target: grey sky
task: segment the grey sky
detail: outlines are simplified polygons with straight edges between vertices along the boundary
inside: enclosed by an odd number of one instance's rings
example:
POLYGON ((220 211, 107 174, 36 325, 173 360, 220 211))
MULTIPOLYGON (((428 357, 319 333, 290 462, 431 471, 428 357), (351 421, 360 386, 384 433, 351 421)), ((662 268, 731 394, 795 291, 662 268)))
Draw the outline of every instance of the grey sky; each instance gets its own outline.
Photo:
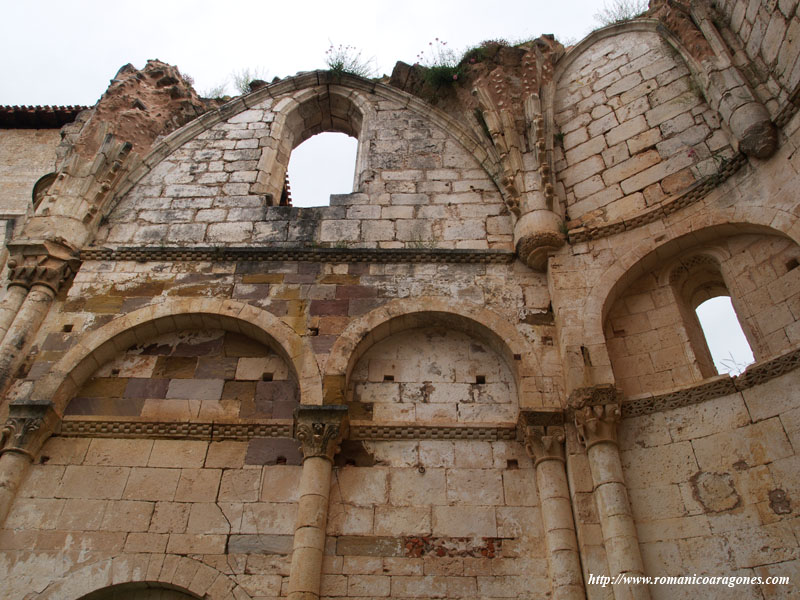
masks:
POLYGON ((457 51, 495 37, 515 41, 552 32, 561 41, 579 40, 597 25, 592 16, 603 6, 600 0, 578 0, 559 3, 548 0, 511 1, 494 4, 469 0, 407 0, 403 3, 375 0, 280 2, 176 0, 121 2, 31 0, 5 3, 0 31, 0 50, 4 57, 0 70, 0 104, 95 104, 120 66, 130 62, 140 69, 148 58, 156 58, 175 65, 194 78, 198 91, 208 90, 225 80, 236 69, 264 67, 270 77, 292 75, 299 71, 324 67, 324 54, 330 43, 351 45, 362 50, 364 58, 375 57, 379 72, 389 74, 397 59, 409 62, 435 38, 447 41, 457 51))

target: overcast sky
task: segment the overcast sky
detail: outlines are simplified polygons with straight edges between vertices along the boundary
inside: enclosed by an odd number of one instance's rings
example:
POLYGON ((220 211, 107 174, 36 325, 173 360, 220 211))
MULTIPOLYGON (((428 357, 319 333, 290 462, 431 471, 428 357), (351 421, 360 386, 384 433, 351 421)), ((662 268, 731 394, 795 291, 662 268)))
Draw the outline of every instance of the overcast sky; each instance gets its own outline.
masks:
POLYGON ((397 59, 409 62, 435 38, 447 41, 450 46, 460 50, 488 39, 502 38, 512 42, 552 32, 561 41, 579 40, 598 25, 592 16, 602 7, 602 0, 572 0, 560 3, 549 0, 536 0, 490 3, 485 0, 408 0, 404 2, 373 0, 278 2, 271 1, 141 0, 134 2, 30 0, 4 3, 0 32, 0 48, 3 58, 0 68, 0 104, 94 104, 122 64, 131 63, 140 69, 150 57, 176 65, 194 78, 198 91, 208 90, 224 81, 233 70, 263 68, 271 78, 324 67, 325 52, 331 43, 352 45, 362 50, 365 58, 374 57, 380 73, 390 74, 397 59))

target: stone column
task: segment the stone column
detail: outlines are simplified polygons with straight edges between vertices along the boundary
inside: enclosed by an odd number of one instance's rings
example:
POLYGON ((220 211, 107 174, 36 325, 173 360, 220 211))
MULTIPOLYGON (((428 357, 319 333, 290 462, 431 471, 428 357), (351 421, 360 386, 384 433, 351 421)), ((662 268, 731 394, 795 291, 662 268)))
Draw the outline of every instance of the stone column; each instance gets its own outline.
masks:
POLYGON ((11 404, 10 415, 0 432, 0 526, 1 528, 15 498, 17 490, 36 454, 52 431, 57 418, 50 404, 11 404))
POLYGON ((301 442, 304 457, 302 474, 299 486, 299 496, 288 592, 289 600, 317 600, 320 595, 321 573, 325 542, 329 496, 333 459, 347 430, 347 407, 342 405, 314 406, 300 406, 295 412, 295 437, 301 442))
MULTIPOLYGON (((77 261, 72 250, 59 243, 47 241, 27 241, 8 244, 13 256, 8 260, 8 276, 13 288, 30 288, 10 322, 0 344, 0 395, 6 388, 13 379, 25 357, 24 352, 30 341, 37 332, 49 309, 60 287, 72 274, 77 267, 77 261)), ((23 294, 15 290, 15 299, 19 299, 23 294)), ((0 318, 6 318, 4 313, 0 318)))
MULTIPOLYGON (((628 498, 617 441, 617 424, 622 413, 618 404, 585 406, 575 411, 575 420, 579 438, 586 448, 594 486, 594 494, 597 504, 610 575, 613 581, 618 575, 643 576, 644 572, 637 533, 628 498)), ((650 600, 649 589, 645 584, 613 583, 615 600, 650 600)))
POLYGON ((11 325, 28 293, 27 287, 11 282, 8 286, 7 292, 0 304, 0 342, 4 338, 6 333, 11 325))
POLYGON ((564 429, 562 425, 536 425, 536 421, 543 422, 536 413, 523 413, 525 448, 535 463, 537 485, 548 552, 554 600, 584 600, 586 597, 565 467, 564 429))

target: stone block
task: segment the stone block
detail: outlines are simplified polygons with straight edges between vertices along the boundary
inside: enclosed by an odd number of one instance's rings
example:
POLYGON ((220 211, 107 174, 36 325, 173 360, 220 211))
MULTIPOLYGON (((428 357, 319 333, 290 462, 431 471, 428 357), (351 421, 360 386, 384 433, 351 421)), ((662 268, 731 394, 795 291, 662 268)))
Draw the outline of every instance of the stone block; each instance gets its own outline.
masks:
POLYGON ((203 441, 177 440, 155 440, 147 466, 154 467, 198 468, 203 466, 207 449, 209 444, 203 441))
POLYGON ((165 500, 173 500, 180 475, 180 469, 135 467, 130 470, 125 487, 124 492, 121 496, 128 500, 146 500, 150 501, 165 500))
POLYGON ((63 498, 112 499, 120 499, 123 495, 123 491, 129 478, 130 468, 124 467, 67 466, 57 491, 57 496, 63 498))

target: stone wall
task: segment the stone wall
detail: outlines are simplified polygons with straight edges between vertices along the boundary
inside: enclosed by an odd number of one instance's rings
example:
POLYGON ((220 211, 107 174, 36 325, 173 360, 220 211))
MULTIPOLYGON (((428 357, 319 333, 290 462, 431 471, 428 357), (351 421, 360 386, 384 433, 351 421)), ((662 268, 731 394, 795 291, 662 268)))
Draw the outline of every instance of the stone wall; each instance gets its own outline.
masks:
POLYGON ((655 32, 622 32, 606 37, 585 48, 578 47, 560 76, 554 105, 556 126, 560 129, 561 150, 557 167, 566 198, 567 213, 573 225, 595 224, 633 218, 638 213, 685 189, 693 183, 716 172, 721 164, 733 155, 729 139, 721 127, 719 115, 706 104, 683 59, 655 32))
POLYGON ((685 248, 682 256, 663 261, 656 270, 641 277, 623 292, 609 310, 605 329, 609 352, 619 385, 628 396, 692 384, 717 373, 711 364, 704 336, 694 313, 697 306, 708 298, 718 295, 729 295, 756 360, 782 353, 796 346, 797 322, 795 306, 800 280, 794 265, 800 249, 792 241, 776 236, 740 235, 716 241, 714 247, 685 248), (719 262, 709 256, 716 256, 719 262))
POLYGON ((45 199, 11 245, 6 293, 0 306, 0 465, 0 562, 5 595, 14 600, 100 600, 166 591, 215 600, 374 598, 554 598, 792 597, 800 575, 800 556, 795 532, 798 350, 800 122, 794 102, 793 2, 722 2, 710 17, 703 6, 656 3, 649 16, 599 30, 568 51, 548 36, 514 47, 492 42, 470 52, 460 76, 437 87, 425 81, 425 67, 399 65, 389 82, 316 71, 264 85, 221 106, 199 100, 175 68, 152 61, 143 72, 125 66, 84 127, 65 139, 64 164, 45 199), (332 197, 330 206, 307 209, 279 206, 289 156, 300 142, 321 131, 339 131, 359 139, 354 193, 332 197), (717 376, 693 311, 705 298, 729 294, 758 361, 739 377, 717 376), (790 575, 789 586, 707 587, 589 583, 591 577, 680 575, 790 575), (165 101, 155 115, 136 107, 143 88, 165 101), (144 139, 122 126, 130 110, 148 126, 144 139))
MULTIPOLYGON (((787 574, 795 578, 800 560, 800 549, 793 526, 794 499, 800 491, 798 473, 797 371, 763 385, 692 406, 623 421, 620 431, 621 454, 646 570, 653 575, 674 573, 767 576, 787 574)), ((651 586, 652 598, 728 598, 732 591, 718 586, 651 586)), ((759 590, 757 586, 735 588, 736 597, 758 597, 764 590, 778 598, 787 591, 780 586, 759 590)))
POLYGON ((0 189, 2 196, 0 203, 0 214, 9 215, 26 215, 32 208, 32 194, 34 185, 39 178, 55 170, 56 148, 61 140, 59 129, 19 129, 15 130, 3 129, 0 133, 0 189))
POLYGON ((4 588, 7 598, 22 598, 33 590, 43 591, 51 581, 110 555, 126 555, 147 561, 151 557, 167 555, 189 555, 232 576, 251 596, 278 597, 287 577, 300 466, 247 464, 247 443, 134 439, 53 438, 46 446, 19 493, 19 501, 9 515, 2 532, 4 588), (29 567, 32 559, 40 566, 32 572, 29 567))
POLYGON ((792 0, 761 2, 750 2, 743 0, 724 0, 716 4, 721 15, 722 32, 733 47, 735 60, 748 76, 750 83, 772 113, 776 115, 787 97, 791 95, 800 81, 800 22, 797 15, 797 3, 792 0))
POLYGON ((371 468, 346 467, 333 474, 328 534, 333 555, 326 558, 321 594, 326 597, 450 597, 461 598, 488 597, 515 597, 532 592, 534 598, 547 597, 550 591, 534 474, 531 461, 517 442, 423 441, 419 442, 375 442, 368 445, 377 463, 371 468))

